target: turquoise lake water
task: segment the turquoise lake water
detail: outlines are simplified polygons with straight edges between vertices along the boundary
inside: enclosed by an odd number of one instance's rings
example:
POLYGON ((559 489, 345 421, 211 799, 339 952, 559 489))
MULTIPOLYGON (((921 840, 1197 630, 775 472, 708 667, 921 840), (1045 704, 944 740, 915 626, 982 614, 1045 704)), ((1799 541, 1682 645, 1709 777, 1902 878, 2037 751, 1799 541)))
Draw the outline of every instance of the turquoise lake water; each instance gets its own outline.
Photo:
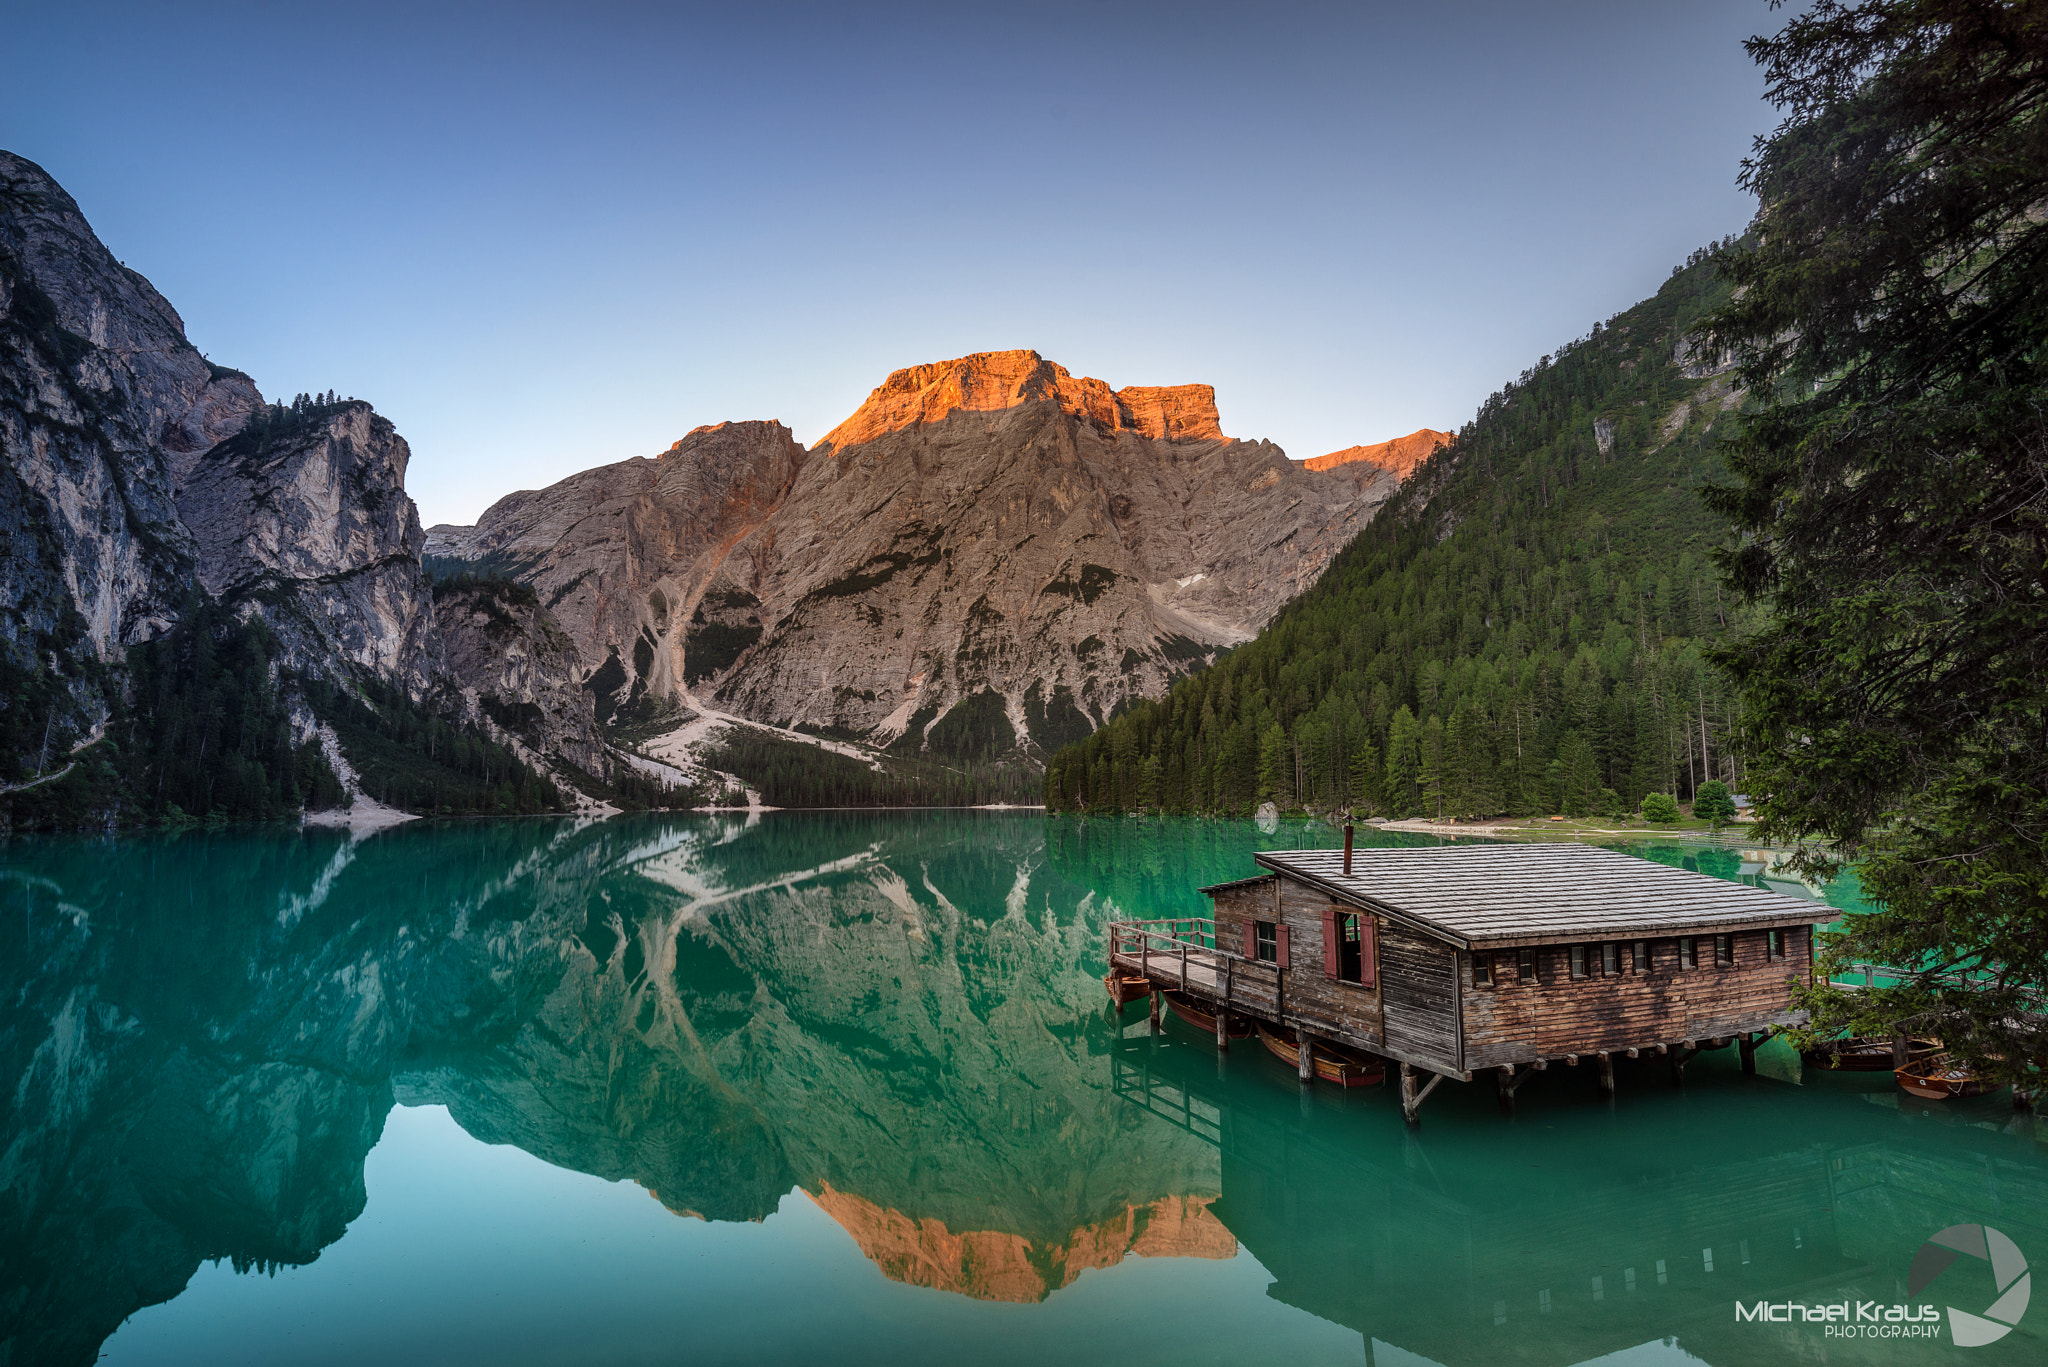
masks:
MULTIPOLYGON (((1951 1224, 1987 1224, 2048 1261, 2048 1136, 1999 1096, 1946 1106, 1902 1100, 1889 1078, 1813 1074, 1778 1043, 1743 1077, 1730 1050, 1699 1056, 1678 1089, 1660 1067, 1623 1063, 1611 1103, 1586 1067, 1538 1074, 1503 1115, 1488 1084, 1443 1084, 1410 1130, 1388 1089, 1301 1088, 1289 1067, 1242 1041, 1226 1056, 1174 1021, 1155 1035, 1138 1006, 1114 1017, 1100 985, 1103 926, 1116 917, 1205 914, 1198 886, 1253 872, 1252 851, 1334 844, 1322 825, 1050 818, 1038 813, 903 812, 413 824, 366 838, 296 829, 0 844, 0 1030, 9 1102, 0 1136, 0 1367, 59 1364, 1227 1363, 2040 1363, 2045 1305, 1995 1345, 1825 1335, 1820 1324, 1739 1322, 1738 1302, 1898 1303, 1922 1241, 1951 1224)), ((1963 1258, 1910 1303, 1981 1311, 1997 1297, 1988 1262, 1963 1258)), ((1734 878, 1741 853, 1666 842, 1633 851, 1734 878)))

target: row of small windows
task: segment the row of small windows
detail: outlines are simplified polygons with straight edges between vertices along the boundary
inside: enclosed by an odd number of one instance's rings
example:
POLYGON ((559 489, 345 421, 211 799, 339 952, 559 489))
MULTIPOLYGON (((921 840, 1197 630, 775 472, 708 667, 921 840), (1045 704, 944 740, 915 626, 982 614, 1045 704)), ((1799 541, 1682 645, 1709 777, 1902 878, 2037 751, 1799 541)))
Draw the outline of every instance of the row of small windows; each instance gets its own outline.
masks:
MULTIPOLYGON (((1699 969, 1702 953, 1710 954, 1713 965, 1726 968, 1734 963, 1733 935, 1724 934, 1707 937, 1683 937, 1670 941, 1632 940, 1568 946, 1569 978, 1576 979, 1699 969)), ((1532 986, 1539 981, 1536 949, 1524 948, 1515 952, 1511 979, 1508 955, 1480 951, 1472 956, 1473 984, 1483 987, 1509 982, 1532 986)), ((1787 930, 1773 929, 1765 932, 1766 955, 1769 960, 1785 960, 1788 949, 1787 930)))

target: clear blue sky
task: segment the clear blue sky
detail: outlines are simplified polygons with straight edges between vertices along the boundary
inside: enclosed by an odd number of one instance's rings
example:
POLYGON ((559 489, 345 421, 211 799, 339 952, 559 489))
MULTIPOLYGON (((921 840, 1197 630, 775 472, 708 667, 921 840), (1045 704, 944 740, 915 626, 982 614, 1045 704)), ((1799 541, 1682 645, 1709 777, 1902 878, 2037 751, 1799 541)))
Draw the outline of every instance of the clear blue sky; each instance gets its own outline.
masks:
POLYGON ((1753 205, 1734 186, 1740 156, 1773 120, 1740 40, 1783 21, 1760 0, 1631 3, 577 5, 15 3, 0 42, 0 145, 40 162, 72 192, 114 253, 155 281, 214 360, 249 371, 270 396, 331 388, 372 400, 413 444, 410 486, 426 521, 468 521, 497 496, 603 462, 657 452, 698 423, 772 416, 814 442, 895 368, 981 350, 1027 347, 1113 385, 1211 382, 1229 434, 1277 441, 1296 457, 1466 420, 1483 397, 1556 345, 1651 292, 1688 250, 1745 226, 1753 205))

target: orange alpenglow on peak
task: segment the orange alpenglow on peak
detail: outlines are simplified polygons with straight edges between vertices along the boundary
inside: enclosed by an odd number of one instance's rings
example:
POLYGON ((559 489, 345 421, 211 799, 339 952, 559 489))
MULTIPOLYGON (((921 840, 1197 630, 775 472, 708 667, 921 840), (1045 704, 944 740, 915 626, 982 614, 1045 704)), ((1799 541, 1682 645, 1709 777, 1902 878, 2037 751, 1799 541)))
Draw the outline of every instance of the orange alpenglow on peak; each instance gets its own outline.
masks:
POLYGON ((898 430, 938 421, 956 411, 998 411, 1036 400, 1055 399, 1063 410, 1111 431, 1131 431, 1150 438, 1182 440, 1224 440, 1212 386, 1196 384, 1162 387, 1134 386, 1115 391, 1100 380, 1076 376, 1032 350, 982 353, 896 371, 852 415, 824 437, 815 447, 841 451, 898 430))
POLYGON ((1325 470, 1356 462, 1370 463, 1393 474, 1397 480, 1403 480, 1441 444, 1449 444, 1453 433, 1424 428, 1413 433, 1378 444, 1355 446, 1310 459, 1304 462, 1308 469, 1325 470))
POLYGON ((1072 1283, 1082 1271, 1115 1265, 1127 1255, 1228 1260, 1238 1252, 1235 1236, 1208 1210, 1215 1196, 1168 1196, 1076 1230, 1061 1246, 1038 1245, 1020 1235, 994 1231, 953 1232, 937 1219, 915 1219, 826 1184, 810 1198, 852 1236, 864 1255, 893 1281, 955 1292, 979 1300, 1033 1303, 1072 1283))

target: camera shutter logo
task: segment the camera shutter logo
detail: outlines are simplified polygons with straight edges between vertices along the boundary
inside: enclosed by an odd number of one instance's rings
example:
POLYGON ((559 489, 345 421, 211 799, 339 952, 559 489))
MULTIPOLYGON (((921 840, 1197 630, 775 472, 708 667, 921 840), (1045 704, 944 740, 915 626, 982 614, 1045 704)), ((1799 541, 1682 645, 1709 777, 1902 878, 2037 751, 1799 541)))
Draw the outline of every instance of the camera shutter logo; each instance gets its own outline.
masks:
POLYGON ((1909 1272, 1907 1295, 1916 1297, 1958 1258, 1965 1255, 1989 1261, 1998 1293, 1993 1303, 1978 1315, 1947 1306, 1952 1340, 1958 1347, 1984 1346, 2002 1339, 2023 1317, 2030 1299, 2030 1275, 2025 1257, 2009 1238, 1997 1230, 1978 1224, 1956 1224, 1935 1234, 1918 1250, 1909 1272))

